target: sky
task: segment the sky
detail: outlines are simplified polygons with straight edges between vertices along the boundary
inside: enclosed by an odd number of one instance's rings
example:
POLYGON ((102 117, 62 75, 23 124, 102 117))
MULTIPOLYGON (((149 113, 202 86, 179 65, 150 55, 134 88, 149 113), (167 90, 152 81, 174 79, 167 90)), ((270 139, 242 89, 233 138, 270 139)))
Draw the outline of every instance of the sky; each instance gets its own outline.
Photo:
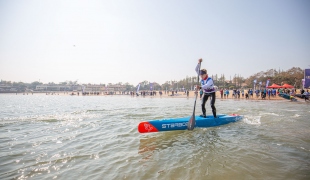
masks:
POLYGON ((0 0, 0 80, 30 83, 36 81, 45 83, 52 82, 56 83, 68 81, 77 81, 81 83, 103 84, 120 82, 135 85, 143 81, 156 82, 160 84, 173 80, 179 81, 189 76, 196 76, 195 68, 199 58, 203 58, 202 67, 207 69, 209 75, 224 74, 227 80, 237 74, 245 78, 259 72, 274 69, 288 70, 293 67, 310 68, 310 0, 158 0, 9 0, 0 0))

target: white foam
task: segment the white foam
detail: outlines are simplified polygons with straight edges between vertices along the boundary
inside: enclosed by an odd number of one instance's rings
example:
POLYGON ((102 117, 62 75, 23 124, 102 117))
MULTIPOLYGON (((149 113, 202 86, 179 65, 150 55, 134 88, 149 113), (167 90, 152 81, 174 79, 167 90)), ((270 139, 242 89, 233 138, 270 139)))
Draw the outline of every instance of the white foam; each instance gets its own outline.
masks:
POLYGON ((268 115, 277 116, 281 116, 279 114, 273 113, 263 113, 260 115, 268 115))
POLYGON ((297 111, 299 110, 289 109, 283 109, 286 111, 292 112, 297 111))
POLYGON ((262 117, 260 116, 245 116, 243 119, 243 121, 247 124, 256 125, 260 125, 261 123, 260 118, 262 117))

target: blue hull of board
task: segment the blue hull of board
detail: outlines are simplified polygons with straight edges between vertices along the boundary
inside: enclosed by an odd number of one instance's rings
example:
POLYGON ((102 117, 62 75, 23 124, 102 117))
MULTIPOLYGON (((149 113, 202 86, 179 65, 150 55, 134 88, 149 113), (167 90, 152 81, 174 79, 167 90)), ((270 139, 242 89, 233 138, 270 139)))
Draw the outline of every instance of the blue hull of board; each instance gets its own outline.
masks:
MULTIPOLYGON (((188 122, 191 117, 187 117, 177 118, 165 119, 157 120, 153 120, 142 122, 138 125, 138 131, 141 133, 155 132, 168 131, 183 130, 187 130, 187 128, 188 122)), ((233 115, 218 115, 216 119, 211 115, 210 115, 205 118, 199 116, 195 116, 196 122, 195 128, 204 128, 218 126, 226 124, 233 122, 235 122, 242 119, 242 116, 235 114, 231 114, 233 115)))

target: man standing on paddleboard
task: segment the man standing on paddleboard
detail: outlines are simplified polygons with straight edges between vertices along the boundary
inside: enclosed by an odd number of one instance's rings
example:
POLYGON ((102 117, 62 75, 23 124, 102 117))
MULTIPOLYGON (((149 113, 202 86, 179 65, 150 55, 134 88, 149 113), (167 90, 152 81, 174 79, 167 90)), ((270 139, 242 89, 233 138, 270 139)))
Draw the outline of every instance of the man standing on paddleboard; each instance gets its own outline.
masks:
POLYGON ((200 75, 201 81, 201 86, 197 85, 196 90, 197 94, 198 93, 198 89, 202 89, 204 93, 202 100, 202 104, 201 105, 203 114, 201 116, 205 118, 206 116, 206 110, 205 105, 209 97, 211 98, 210 101, 211 101, 210 106, 211 104, 212 111, 214 118, 216 118, 216 114, 215 101, 216 97, 215 92, 216 92, 214 86, 213 79, 210 77, 208 77, 207 71, 206 69, 200 69, 200 67, 202 60, 203 59, 199 59, 198 61, 198 65, 196 66, 195 71, 200 75), (199 68, 200 70, 200 72, 199 73, 199 68))

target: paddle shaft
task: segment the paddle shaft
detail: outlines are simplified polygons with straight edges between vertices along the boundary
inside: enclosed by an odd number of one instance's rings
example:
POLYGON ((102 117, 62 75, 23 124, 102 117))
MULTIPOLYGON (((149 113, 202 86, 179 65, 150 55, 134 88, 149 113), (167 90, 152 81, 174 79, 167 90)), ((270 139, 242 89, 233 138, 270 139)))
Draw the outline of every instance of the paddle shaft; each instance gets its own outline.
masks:
POLYGON ((195 100, 193 112, 193 116, 195 116, 195 112, 196 102, 198 94, 198 91, 195 96, 195 100))
MULTIPOLYGON (((196 123, 195 118, 195 112, 196 102, 198 94, 198 90, 196 93, 194 105, 192 117, 190 119, 188 123, 188 130, 193 130, 195 126, 196 123)), ((199 82, 199 76, 201 65, 201 61, 199 64, 199 68, 197 78, 197 85, 199 82)))

